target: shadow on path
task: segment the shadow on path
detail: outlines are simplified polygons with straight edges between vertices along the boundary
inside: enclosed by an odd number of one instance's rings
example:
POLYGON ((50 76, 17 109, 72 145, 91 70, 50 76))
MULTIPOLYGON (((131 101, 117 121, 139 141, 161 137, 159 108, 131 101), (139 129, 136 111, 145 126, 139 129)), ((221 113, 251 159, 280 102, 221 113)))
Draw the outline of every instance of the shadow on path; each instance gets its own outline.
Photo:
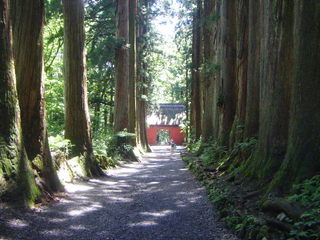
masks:
POLYGON ((120 168, 107 171, 108 177, 93 179, 88 182, 80 182, 65 185, 69 194, 56 205, 39 210, 23 212, 10 209, 0 209, 0 239, 142 239, 218 239, 237 239, 224 229, 223 224, 217 221, 217 217, 207 199, 204 189, 196 183, 181 161, 179 153, 170 153, 168 147, 153 147, 153 153, 146 154, 140 163, 127 164, 120 168))

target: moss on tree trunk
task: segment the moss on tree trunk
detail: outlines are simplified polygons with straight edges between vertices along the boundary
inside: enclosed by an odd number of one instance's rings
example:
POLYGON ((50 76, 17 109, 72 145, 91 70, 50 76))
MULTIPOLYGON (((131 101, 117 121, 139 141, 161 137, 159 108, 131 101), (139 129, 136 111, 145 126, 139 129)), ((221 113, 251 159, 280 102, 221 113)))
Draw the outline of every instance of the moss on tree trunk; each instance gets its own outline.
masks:
POLYGON ((33 173, 30 167, 29 161, 25 153, 22 141, 20 121, 20 115, 16 90, 12 51, 11 28, 9 18, 9 2, 6 0, 0 0, 0 85, 0 114, 1 118, 0 125, 0 194, 3 192, 9 192, 19 199, 23 205, 32 205, 39 194, 39 191, 36 185, 33 173))

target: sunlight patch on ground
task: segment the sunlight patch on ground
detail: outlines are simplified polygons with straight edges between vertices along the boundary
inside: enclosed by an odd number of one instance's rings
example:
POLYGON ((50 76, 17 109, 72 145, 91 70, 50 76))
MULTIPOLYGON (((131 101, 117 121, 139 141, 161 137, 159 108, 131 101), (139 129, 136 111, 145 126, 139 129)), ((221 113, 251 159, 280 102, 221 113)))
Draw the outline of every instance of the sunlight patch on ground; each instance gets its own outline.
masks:
POLYGON ((113 200, 115 202, 119 202, 126 203, 133 202, 133 199, 132 198, 118 197, 114 197, 110 196, 109 198, 108 196, 108 199, 113 200))
POLYGON ((28 227, 29 225, 26 221, 19 219, 15 219, 8 221, 8 225, 11 227, 17 228, 21 228, 28 227))
POLYGON ((143 212, 139 214, 146 216, 159 217, 163 217, 167 216, 176 212, 177 211, 169 210, 162 210, 164 211, 154 212, 143 212))
POLYGON ((161 183, 157 181, 153 182, 150 182, 146 184, 148 185, 157 185, 161 183))
POLYGON ((62 218, 53 218, 49 220, 50 222, 55 223, 59 223, 64 222, 68 219, 62 218))
POLYGON ((86 227, 82 225, 73 225, 69 227, 70 229, 75 230, 86 230, 86 227))
POLYGON ((58 237, 67 236, 71 234, 69 233, 63 232, 62 230, 58 229, 54 229, 52 230, 48 230, 50 231, 46 230, 41 232, 40 233, 46 236, 54 236, 58 237))
POLYGON ((131 227, 140 227, 138 226, 146 227, 158 225, 155 221, 141 221, 143 222, 136 223, 132 223, 127 226, 131 227))
POLYGON ((80 191, 88 191, 93 189, 93 187, 85 185, 71 184, 66 184, 65 187, 66 191, 72 193, 74 193, 80 191))
POLYGON ((85 207, 81 209, 73 210, 72 210, 67 213, 68 215, 73 217, 76 216, 81 216, 89 212, 92 212, 98 210, 96 209, 102 208, 102 205, 98 204, 93 204, 89 207, 85 207))

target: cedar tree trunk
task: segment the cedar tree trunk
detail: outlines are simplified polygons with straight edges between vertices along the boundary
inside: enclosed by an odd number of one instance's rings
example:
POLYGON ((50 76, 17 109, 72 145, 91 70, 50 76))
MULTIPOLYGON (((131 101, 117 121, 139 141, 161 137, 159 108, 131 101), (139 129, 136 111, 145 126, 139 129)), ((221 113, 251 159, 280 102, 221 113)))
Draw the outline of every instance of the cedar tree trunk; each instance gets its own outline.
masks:
POLYGON ((30 164, 23 147, 21 131, 18 101, 14 76, 14 65, 12 51, 11 29, 9 15, 9 4, 8 0, 0 0, 0 85, 0 114, 1 118, 0 125, 0 187, 1 191, 12 191, 16 190, 16 194, 15 198, 20 200, 25 205, 32 205, 35 199, 38 195, 39 191, 35 184, 34 175, 31 169, 30 164), (14 189, 8 189, 8 187, 12 187, 12 182, 15 182, 16 188, 14 189))
POLYGON ((115 133, 128 129, 128 109, 129 99, 128 95, 129 91, 129 51, 128 47, 129 39, 129 0, 117 0, 117 10, 116 14, 117 24, 117 31, 116 35, 118 39, 119 43, 116 52, 116 76, 115 99, 115 112, 114 116, 115 120, 114 122, 115 126, 115 133))
POLYGON ((63 187, 58 179, 49 148, 45 116, 44 90, 43 53, 43 39, 44 13, 44 0, 36 0, 24 1, 12 0, 13 13, 14 45, 13 44, 15 63, 15 68, 19 101, 20 106, 23 138, 27 155, 30 160, 34 160, 37 156, 41 157, 43 164, 43 168, 38 170, 45 181, 45 186, 49 192, 63 191, 63 187))
POLYGON ((65 99, 65 137, 70 140, 73 145, 72 154, 76 156, 84 155, 84 169, 87 175, 88 176, 99 175, 103 174, 97 163, 93 158, 92 139, 91 135, 89 111, 88 107, 87 86, 86 63, 85 41, 84 22, 84 5, 83 0, 63 0, 64 22, 64 36, 65 40, 64 45, 64 69, 65 87, 64 91, 65 99))

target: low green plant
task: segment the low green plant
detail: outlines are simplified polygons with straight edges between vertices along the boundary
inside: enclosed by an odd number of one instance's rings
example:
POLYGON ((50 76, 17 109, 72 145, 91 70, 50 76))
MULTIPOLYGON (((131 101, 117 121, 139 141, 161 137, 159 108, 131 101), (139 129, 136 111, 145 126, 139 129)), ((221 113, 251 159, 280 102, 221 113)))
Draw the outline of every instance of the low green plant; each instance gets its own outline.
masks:
POLYGON ((130 140, 130 139, 135 137, 135 134, 131 133, 128 133, 126 130, 124 131, 119 132, 115 135, 114 135, 111 137, 109 142, 107 142, 107 147, 106 151, 108 156, 113 157, 119 156, 127 158, 131 158, 131 157, 133 153, 133 146, 129 144, 130 140))
POLYGON ((51 151, 56 152, 61 152, 67 155, 70 153, 72 145, 70 140, 63 137, 63 135, 58 135, 54 136, 50 136, 48 140, 49 140, 49 144, 51 151))
POLYGON ((203 140, 202 135, 197 141, 193 141, 187 145, 187 147, 190 152, 194 152, 194 153, 198 151, 203 142, 203 140))
POLYGON ((293 185, 293 194, 287 198, 290 200, 296 202, 305 208, 306 210, 300 217, 298 220, 293 223, 293 229, 290 233, 291 239, 301 239, 316 240, 320 239, 320 175, 318 175, 306 180, 300 184, 293 185))

